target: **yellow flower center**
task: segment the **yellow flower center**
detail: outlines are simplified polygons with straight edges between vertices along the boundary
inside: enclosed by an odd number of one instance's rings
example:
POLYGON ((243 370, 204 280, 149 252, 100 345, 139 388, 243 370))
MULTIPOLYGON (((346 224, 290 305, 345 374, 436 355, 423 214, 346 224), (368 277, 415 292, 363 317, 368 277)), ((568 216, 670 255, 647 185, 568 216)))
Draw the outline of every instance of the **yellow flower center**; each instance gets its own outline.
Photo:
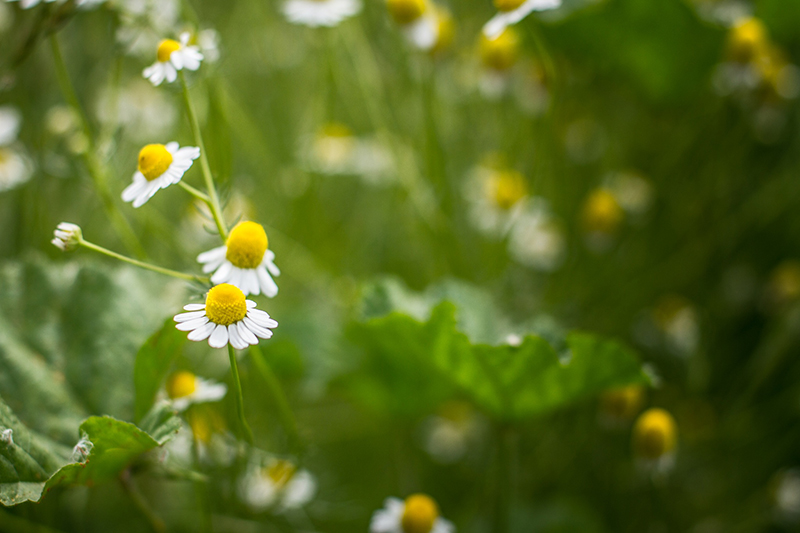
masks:
POLYGON ((629 419, 636 415, 641 406, 643 400, 644 392, 643 387, 636 385, 626 387, 605 392, 601 399, 602 408, 605 413, 610 416, 617 419, 629 419))
POLYGON ((494 4, 497 9, 502 12, 507 12, 512 11, 520 7, 527 0, 494 0, 494 4))
POLYGON ((171 375, 168 379, 166 385, 166 390, 168 395, 171 399, 182 398, 191 395, 196 389, 197 382, 196 377, 193 373, 186 371, 180 371, 171 375))
POLYGON ((752 60, 770 46, 766 28, 760 20, 751 17, 739 20, 731 30, 728 39, 728 47, 731 57, 736 60, 742 62, 747 62, 752 60))
POLYGON ((213 287, 209 292, 206 298, 206 315, 210 321, 216 324, 227 326, 240 321, 246 316, 247 310, 245 297, 242 291, 238 288, 232 285, 225 283, 213 287))
POLYGON ((289 482, 296 472, 296 466, 288 460, 279 460, 274 462, 264 470, 264 474, 269 478, 278 489, 282 488, 289 482))
POLYGON ((186 417, 195 439, 206 444, 209 443, 214 433, 221 433, 225 431, 226 427, 225 422, 215 408, 195 405, 187 412, 186 417))
POLYGON ((408 497, 405 501, 405 506, 402 518, 402 528, 405 533, 429 533, 432 529, 435 522, 439 515, 438 505, 429 496, 422 494, 415 494, 408 497))
POLYGON ((454 40, 455 34, 455 26, 453 18, 449 11, 441 7, 437 7, 436 10, 437 17, 438 35, 436 42, 431 50, 431 53, 438 54, 443 52, 450 47, 454 40))
POLYGON ((596 189, 588 198, 584 207, 584 223, 589 231, 604 233, 613 233, 622 221, 624 216, 624 212, 615 198, 612 193, 605 189, 596 189))
POLYGON ((159 62, 165 62, 169 61, 171 54, 181 48, 180 43, 174 40, 170 39, 164 39, 159 45, 157 51, 157 58, 159 62))
POLYGON ((479 47, 481 60, 485 67, 499 71, 505 71, 512 67, 516 62, 518 57, 520 45, 520 40, 516 31, 509 27, 504 30, 498 37, 492 40, 481 34, 480 43, 479 47))
POLYGON ((164 174, 173 161, 173 157, 163 144, 150 144, 141 149, 138 158, 138 169, 149 182, 164 174))
POLYGON ((491 191, 492 197, 497 206, 506 211, 527 195, 527 188, 524 177, 519 172, 512 170, 506 170, 495 173, 491 182, 491 191))
POLYGON ((426 8, 425 0, 387 0, 387 7, 390 14, 398 24, 405 25, 415 21, 425 12, 426 8))
POLYGON ((657 408, 653 408, 642 414, 636 422, 633 433, 634 441, 634 449, 638 456, 648 459, 657 459, 673 450, 677 442, 677 432, 675 419, 667 411, 657 408))
POLYGON ((264 254, 268 247, 268 240, 265 231, 261 225, 257 223, 248 221, 244 221, 237 224, 233 229, 227 239, 226 244, 227 249, 226 253, 226 257, 235 267, 246 269, 253 269, 259 266, 263 260, 264 254))

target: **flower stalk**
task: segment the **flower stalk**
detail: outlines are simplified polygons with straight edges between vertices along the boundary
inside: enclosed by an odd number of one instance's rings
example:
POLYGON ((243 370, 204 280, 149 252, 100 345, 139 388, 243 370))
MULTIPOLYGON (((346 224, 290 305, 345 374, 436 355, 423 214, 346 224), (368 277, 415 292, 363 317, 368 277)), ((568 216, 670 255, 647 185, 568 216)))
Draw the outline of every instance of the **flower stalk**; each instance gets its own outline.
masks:
POLYGON ((228 343, 228 350, 234 386, 236 390, 236 401, 237 413, 243 434, 248 444, 253 445, 254 443, 254 439, 252 431, 247 422, 245 416, 242 390, 237 361, 234 347, 228 343))

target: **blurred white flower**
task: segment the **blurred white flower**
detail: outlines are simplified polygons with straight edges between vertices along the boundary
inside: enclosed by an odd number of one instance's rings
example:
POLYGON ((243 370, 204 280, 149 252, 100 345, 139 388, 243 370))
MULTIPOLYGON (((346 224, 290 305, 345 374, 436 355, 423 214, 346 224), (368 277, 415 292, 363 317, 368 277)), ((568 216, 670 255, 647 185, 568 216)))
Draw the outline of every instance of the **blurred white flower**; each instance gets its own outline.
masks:
POLYGON ((159 86, 165 79, 169 84, 177 80, 177 71, 184 69, 193 71, 199 69, 203 56, 197 47, 189 44, 190 35, 187 31, 180 35, 180 41, 169 39, 162 40, 157 49, 157 62, 143 70, 143 76, 149 80, 154 86, 159 86))
POLYGON ((96 109, 99 119, 104 123, 113 128, 121 127, 125 129, 125 135, 135 141, 142 141, 169 135, 177 118, 177 113, 171 99, 162 91, 155 88, 148 82, 140 78, 136 78, 127 81, 118 91, 108 88, 102 91, 97 101, 96 109))
POLYGON ((220 57, 220 42, 221 40, 219 32, 215 29, 211 28, 207 28, 198 32, 196 38, 196 43, 207 62, 214 63, 218 61, 220 57))
POLYGON ((661 298, 652 312, 654 323, 662 335, 665 346, 669 351, 676 355, 686 357, 691 355, 697 350, 700 340, 700 327, 697 312, 692 304, 686 298, 675 295, 668 295, 661 298))
POLYGON ((360 12, 362 5, 360 0, 287 0, 283 5, 283 12, 289 22, 312 27, 334 27, 347 18, 354 16, 360 12))
POLYGON ((495 39, 509 26, 517 23, 523 19, 533 11, 541 11, 554 9, 560 7, 562 0, 495 0, 494 3, 499 12, 483 26, 483 33, 490 39, 495 39))
POLYGON ((116 39, 126 49, 127 53, 149 58, 152 54, 152 50, 156 48, 164 35, 170 34, 179 23, 180 7, 180 0, 112 0, 111 2, 119 14, 120 24, 116 34, 116 39))
POLYGON ((201 463, 220 466, 230 466, 237 457, 237 443, 235 438, 227 429, 225 421, 218 408, 211 404, 194 404, 185 414, 188 427, 184 424, 175 437, 165 445, 165 457, 179 464, 185 468, 192 468, 196 459, 201 463))
POLYGON ((410 496, 404 501, 397 498, 389 498, 385 500, 384 508, 377 511, 373 514, 370 525, 370 533, 455 533, 455 526, 447 520, 440 517, 438 506, 434 500, 425 494, 415 494, 410 496))
POLYGON ((779 518, 792 523, 797 523, 800 519, 800 470, 793 468, 780 474, 775 492, 775 505, 779 518))
POLYGON ((262 293, 268 297, 274 297, 278 292, 278 287, 272 277, 280 275, 280 271, 274 262, 275 256, 274 252, 268 249, 268 238, 262 225, 250 221, 241 221, 230 232, 224 245, 200 254, 197 259, 203 266, 203 272, 208 273, 213 272, 211 280, 214 284, 229 283, 239 288, 246 295, 258 295, 262 293))
POLYGON ((433 3, 426 0, 387 0, 387 8, 391 16, 400 27, 407 40, 415 47, 421 50, 430 50, 437 44, 440 28, 440 22, 436 7, 433 3))
POLYGON ((524 176, 516 170, 506 168, 501 164, 489 162, 478 165, 472 170, 466 181, 464 194, 469 204, 469 212, 472 223, 480 231, 488 236, 500 239, 506 235, 515 221, 523 211, 528 197, 528 187, 524 176))
POLYGON ((193 161, 199 157, 200 153, 199 147, 180 147, 177 142, 171 142, 165 145, 159 144, 149 144, 142 148, 138 157, 138 167, 133 176, 133 183, 123 190, 121 197, 124 202, 131 202, 134 208, 142 207, 156 192, 180 181, 185 173, 192 165, 193 161))
POLYGON ((308 171, 331 175, 359 175, 366 183, 377 185, 391 182, 394 177, 391 154, 381 141, 373 138, 355 136, 346 126, 338 123, 329 123, 322 127, 316 135, 306 137, 300 144, 299 157, 308 171))
POLYGON ((5 0, 8 2, 15 2, 19 1, 19 4, 22 9, 28 9, 36 6, 43 2, 47 3, 51 3, 56 1, 61 2, 65 0, 5 0))
POLYGON ((651 182, 637 173, 628 171, 624 172, 614 172, 609 174, 604 181, 605 188, 613 195, 620 207, 630 215, 636 218, 640 218, 647 214, 652 204, 654 196, 654 191, 651 182))
POLYGON ((201 378, 190 372, 186 371, 178 371, 169 376, 165 386, 166 392, 174 408, 178 411, 183 411, 193 404, 219 401, 224 397, 227 391, 227 386, 224 384, 201 378))
POLYGON ((277 512, 281 512, 302 507, 314 497, 317 487, 316 481, 313 475, 305 469, 299 469, 292 461, 271 457, 265 460, 259 458, 252 462, 238 484, 238 493, 241 499, 252 509, 257 512, 272 509, 277 512))
POLYGON ((562 227, 551 215, 546 201, 540 198, 535 198, 530 203, 529 207, 516 218, 510 231, 509 240, 509 252, 512 258, 521 263, 536 270, 547 272, 555 270, 562 264, 566 254, 566 239, 562 227))
POLYGON ((4 146, 12 143, 16 140, 20 130, 22 118, 21 114, 16 108, 9 106, 0 106, 0 146, 4 146))
POLYGON ((33 166, 22 147, 15 145, 21 126, 21 115, 17 109, 9 106, 1 106, 0 111, 0 192, 10 190, 27 182, 33 174, 33 166))
POLYGON ((470 405, 462 402, 450 402, 442 407, 437 415, 431 416, 422 423, 422 441, 425 451, 436 461, 442 464, 452 464, 462 459, 479 441, 485 430, 484 422, 470 405))

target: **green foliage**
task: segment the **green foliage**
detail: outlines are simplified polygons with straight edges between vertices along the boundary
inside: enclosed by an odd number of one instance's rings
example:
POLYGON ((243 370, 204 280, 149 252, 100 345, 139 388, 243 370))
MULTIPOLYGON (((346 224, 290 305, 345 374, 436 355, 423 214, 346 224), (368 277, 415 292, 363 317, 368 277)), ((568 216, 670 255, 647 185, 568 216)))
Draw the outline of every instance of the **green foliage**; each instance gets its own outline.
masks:
MULTIPOLYGON (((351 391, 365 404, 398 414, 417 415, 431 410, 452 394, 452 385, 456 387, 497 420, 516 421, 547 413, 610 388, 649 382, 634 354, 618 343, 585 333, 573 332, 564 339, 564 350, 560 354, 542 337, 526 334, 517 347, 504 343, 493 345, 476 343, 458 329, 457 315, 462 313, 453 303, 447 301, 433 307, 427 320, 421 321, 403 311, 353 324, 349 329, 349 338, 367 353, 363 374, 351 384, 351 391)), ((421 311, 425 297, 402 294, 393 282, 374 290, 384 295, 384 302, 395 300, 421 311)), ((444 291, 436 287, 431 293, 449 292, 462 295, 461 301, 475 302, 489 299, 478 297, 479 291, 450 283, 444 291)), ((490 305, 471 309, 471 313, 488 317, 497 314, 490 305)), ((376 309, 375 304, 369 304, 370 313, 376 309)))
POLYGON ((173 319, 169 318, 160 330, 153 334, 137 352, 134 370, 134 380, 136 397, 135 412, 136 420, 141 420, 152 407, 159 389, 162 385, 174 360, 181 352, 186 341, 186 333, 177 330, 173 319))

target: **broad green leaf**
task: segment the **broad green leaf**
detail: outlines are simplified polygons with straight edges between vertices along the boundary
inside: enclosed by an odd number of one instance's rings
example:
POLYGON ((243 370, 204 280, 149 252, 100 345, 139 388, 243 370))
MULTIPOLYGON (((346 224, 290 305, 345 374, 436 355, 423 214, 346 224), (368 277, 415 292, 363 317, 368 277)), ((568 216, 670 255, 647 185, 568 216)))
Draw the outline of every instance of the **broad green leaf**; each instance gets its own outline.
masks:
MULTIPOLYGON (((537 336, 527 335, 519 346, 474 344, 457 327, 455 306, 446 301, 434 308, 429 319, 423 322, 402 313, 395 313, 354 325, 350 330, 352 339, 364 348, 380 371, 373 385, 376 389, 383 388, 383 401, 398 410, 406 403, 409 409, 433 402, 436 391, 447 390, 441 384, 454 383, 477 404, 497 419, 517 420, 543 414, 611 387, 648 382, 635 355, 617 343, 583 333, 572 333, 566 337, 567 352, 560 356, 547 341, 537 336)), ((374 398, 381 398, 381 393, 370 391, 374 398)))
POLYGON ((132 424, 106 416, 102 417, 89 417, 80 427, 81 434, 92 443, 91 451, 84 462, 68 464, 56 472, 46 483, 46 491, 58 486, 94 485, 113 480, 125 469, 143 454, 159 446, 168 440, 171 435, 163 435, 160 441, 132 424))
POLYGON ((66 463, 70 450, 29 429, 16 417, 8 406, 0 398, 0 431, 12 430, 10 442, 0 442, 0 504, 9 506, 28 501, 38 501, 48 477, 61 466, 66 463))
POLYGON ((186 334, 177 330, 173 320, 169 317, 160 330, 150 337, 137 353, 134 369, 134 380, 136 396, 135 413, 136 420, 141 420, 153 405, 158 391, 166 377, 172 363, 181 352, 186 341, 186 334))

